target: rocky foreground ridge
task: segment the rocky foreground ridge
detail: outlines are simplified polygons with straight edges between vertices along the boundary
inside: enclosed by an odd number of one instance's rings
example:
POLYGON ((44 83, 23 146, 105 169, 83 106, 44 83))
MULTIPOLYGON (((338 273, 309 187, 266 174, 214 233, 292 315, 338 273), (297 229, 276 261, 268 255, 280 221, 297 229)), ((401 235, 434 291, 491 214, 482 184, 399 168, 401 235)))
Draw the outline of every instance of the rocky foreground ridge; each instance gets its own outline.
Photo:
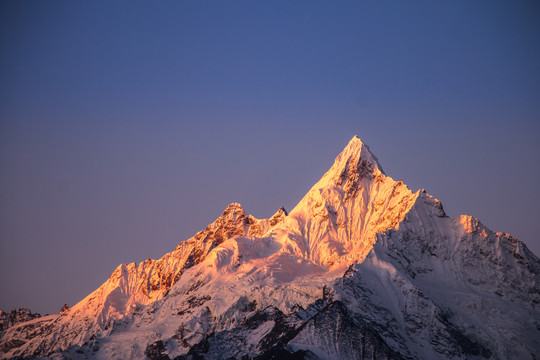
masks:
POLYGON ((270 219, 257 219, 246 213, 240 204, 230 204, 220 217, 203 230, 160 259, 120 265, 106 282, 76 305, 60 313, 17 324, 0 332, 0 353, 3 358, 25 358, 40 357, 86 359, 148 358, 153 359, 445 359, 537 359, 540 355, 540 261, 523 243, 507 234, 493 232, 475 218, 463 215, 452 219, 446 215, 440 202, 422 189, 412 193, 404 184, 385 175, 377 159, 360 139, 354 137, 329 169, 289 214, 282 207, 270 219))

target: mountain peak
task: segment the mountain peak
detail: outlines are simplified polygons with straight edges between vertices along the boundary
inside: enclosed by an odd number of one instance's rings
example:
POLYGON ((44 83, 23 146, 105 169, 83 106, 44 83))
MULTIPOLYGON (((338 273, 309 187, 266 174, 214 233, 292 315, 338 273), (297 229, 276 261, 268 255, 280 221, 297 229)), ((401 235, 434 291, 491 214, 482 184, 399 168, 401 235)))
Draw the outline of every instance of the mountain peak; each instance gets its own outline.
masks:
POLYGON ((230 204, 225 208, 224 213, 235 212, 245 212, 241 204, 235 202, 230 204))
POLYGON ((371 181, 380 175, 385 175, 383 170, 377 159, 368 146, 356 135, 355 135, 343 150, 336 158, 330 170, 323 176, 324 182, 342 187, 347 191, 354 191, 363 180, 371 181))
POLYGON ((379 163, 377 158, 371 151, 368 145, 361 140, 356 134, 349 142, 342 152, 337 156, 336 161, 340 158, 347 158, 354 157, 359 159, 365 160, 371 163, 376 167, 382 172, 382 168, 379 163))
POLYGON ((351 142, 355 141, 358 142, 363 143, 358 135, 354 135, 350 141, 351 142))
POLYGON ((277 212, 269 219, 269 222, 270 226, 273 226, 282 221, 288 214, 288 213, 282 205, 277 212))
POLYGON ((217 221, 221 219, 223 220, 221 221, 237 223, 236 222, 244 220, 247 216, 247 215, 244 209, 240 203, 230 203, 225 209, 222 214, 216 221, 217 221))

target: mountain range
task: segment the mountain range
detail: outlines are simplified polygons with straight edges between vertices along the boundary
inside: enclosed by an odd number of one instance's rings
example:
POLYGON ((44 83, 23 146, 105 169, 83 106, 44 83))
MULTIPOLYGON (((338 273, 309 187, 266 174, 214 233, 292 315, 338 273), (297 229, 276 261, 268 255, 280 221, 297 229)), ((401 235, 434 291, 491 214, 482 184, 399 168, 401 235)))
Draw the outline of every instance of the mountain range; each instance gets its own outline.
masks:
POLYGON ((239 203, 230 204, 215 221, 159 259, 119 265, 101 286, 71 308, 64 307, 60 313, 14 324, 0 332, 0 358, 115 359, 482 359, 540 359, 540 261, 523 243, 510 235, 491 231, 476 218, 465 215, 449 218, 440 201, 422 190, 413 192, 402 182, 387 176, 367 145, 355 136, 336 158, 332 166, 289 213, 282 207, 267 219, 258 219, 248 214, 239 203))

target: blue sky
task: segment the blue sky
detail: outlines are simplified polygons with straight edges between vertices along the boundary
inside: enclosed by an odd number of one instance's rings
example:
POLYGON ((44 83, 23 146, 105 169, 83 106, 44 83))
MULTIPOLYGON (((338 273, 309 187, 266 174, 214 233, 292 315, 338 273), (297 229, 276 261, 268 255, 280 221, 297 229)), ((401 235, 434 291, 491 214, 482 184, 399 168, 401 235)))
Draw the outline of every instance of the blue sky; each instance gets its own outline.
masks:
POLYGON ((512 233, 540 255, 540 223, 537 219, 540 196, 540 7, 536 1, 410 1, 348 1, 242 2, 238 1, 132 2, 5 1, 0 4, 0 227, 0 309, 23 306, 42 313, 57 312, 64 303, 72 305, 103 283, 118 264, 160 257, 215 219, 229 202, 239 202, 256 217, 270 217, 282 204, 290 210, 331 165, 334 158, 355 133, 372 148, 388 175, 402 180, 413 190, 423 188, 442 201, 450 217, 465 213, 477 217, 495 231, 512 233))

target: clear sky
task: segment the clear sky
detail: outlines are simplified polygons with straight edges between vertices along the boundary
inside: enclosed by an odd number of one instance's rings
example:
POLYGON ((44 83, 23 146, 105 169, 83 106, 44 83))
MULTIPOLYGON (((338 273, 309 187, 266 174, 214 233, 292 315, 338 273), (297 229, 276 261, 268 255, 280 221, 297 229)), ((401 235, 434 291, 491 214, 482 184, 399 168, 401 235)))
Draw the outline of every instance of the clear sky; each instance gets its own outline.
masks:
POLYGON ((442 201, 449 216, 470 213, 495 231, 512 233, 540 255, 540 7, 538 1, 177 1, 173 2, 71 1, 1 1, 0 9, 0 309, 25 306, 42 314, 56 312, 66 303, 73 305, 103 283, 118 264, 160 257, 218 217, 229 202, 240 202, 248 212, 259 218, 271 216, 282 204, 289 210, 323 174, 355 133, 370 146, 388 175, 402 180, 414 191, 421 187, 442 201))

